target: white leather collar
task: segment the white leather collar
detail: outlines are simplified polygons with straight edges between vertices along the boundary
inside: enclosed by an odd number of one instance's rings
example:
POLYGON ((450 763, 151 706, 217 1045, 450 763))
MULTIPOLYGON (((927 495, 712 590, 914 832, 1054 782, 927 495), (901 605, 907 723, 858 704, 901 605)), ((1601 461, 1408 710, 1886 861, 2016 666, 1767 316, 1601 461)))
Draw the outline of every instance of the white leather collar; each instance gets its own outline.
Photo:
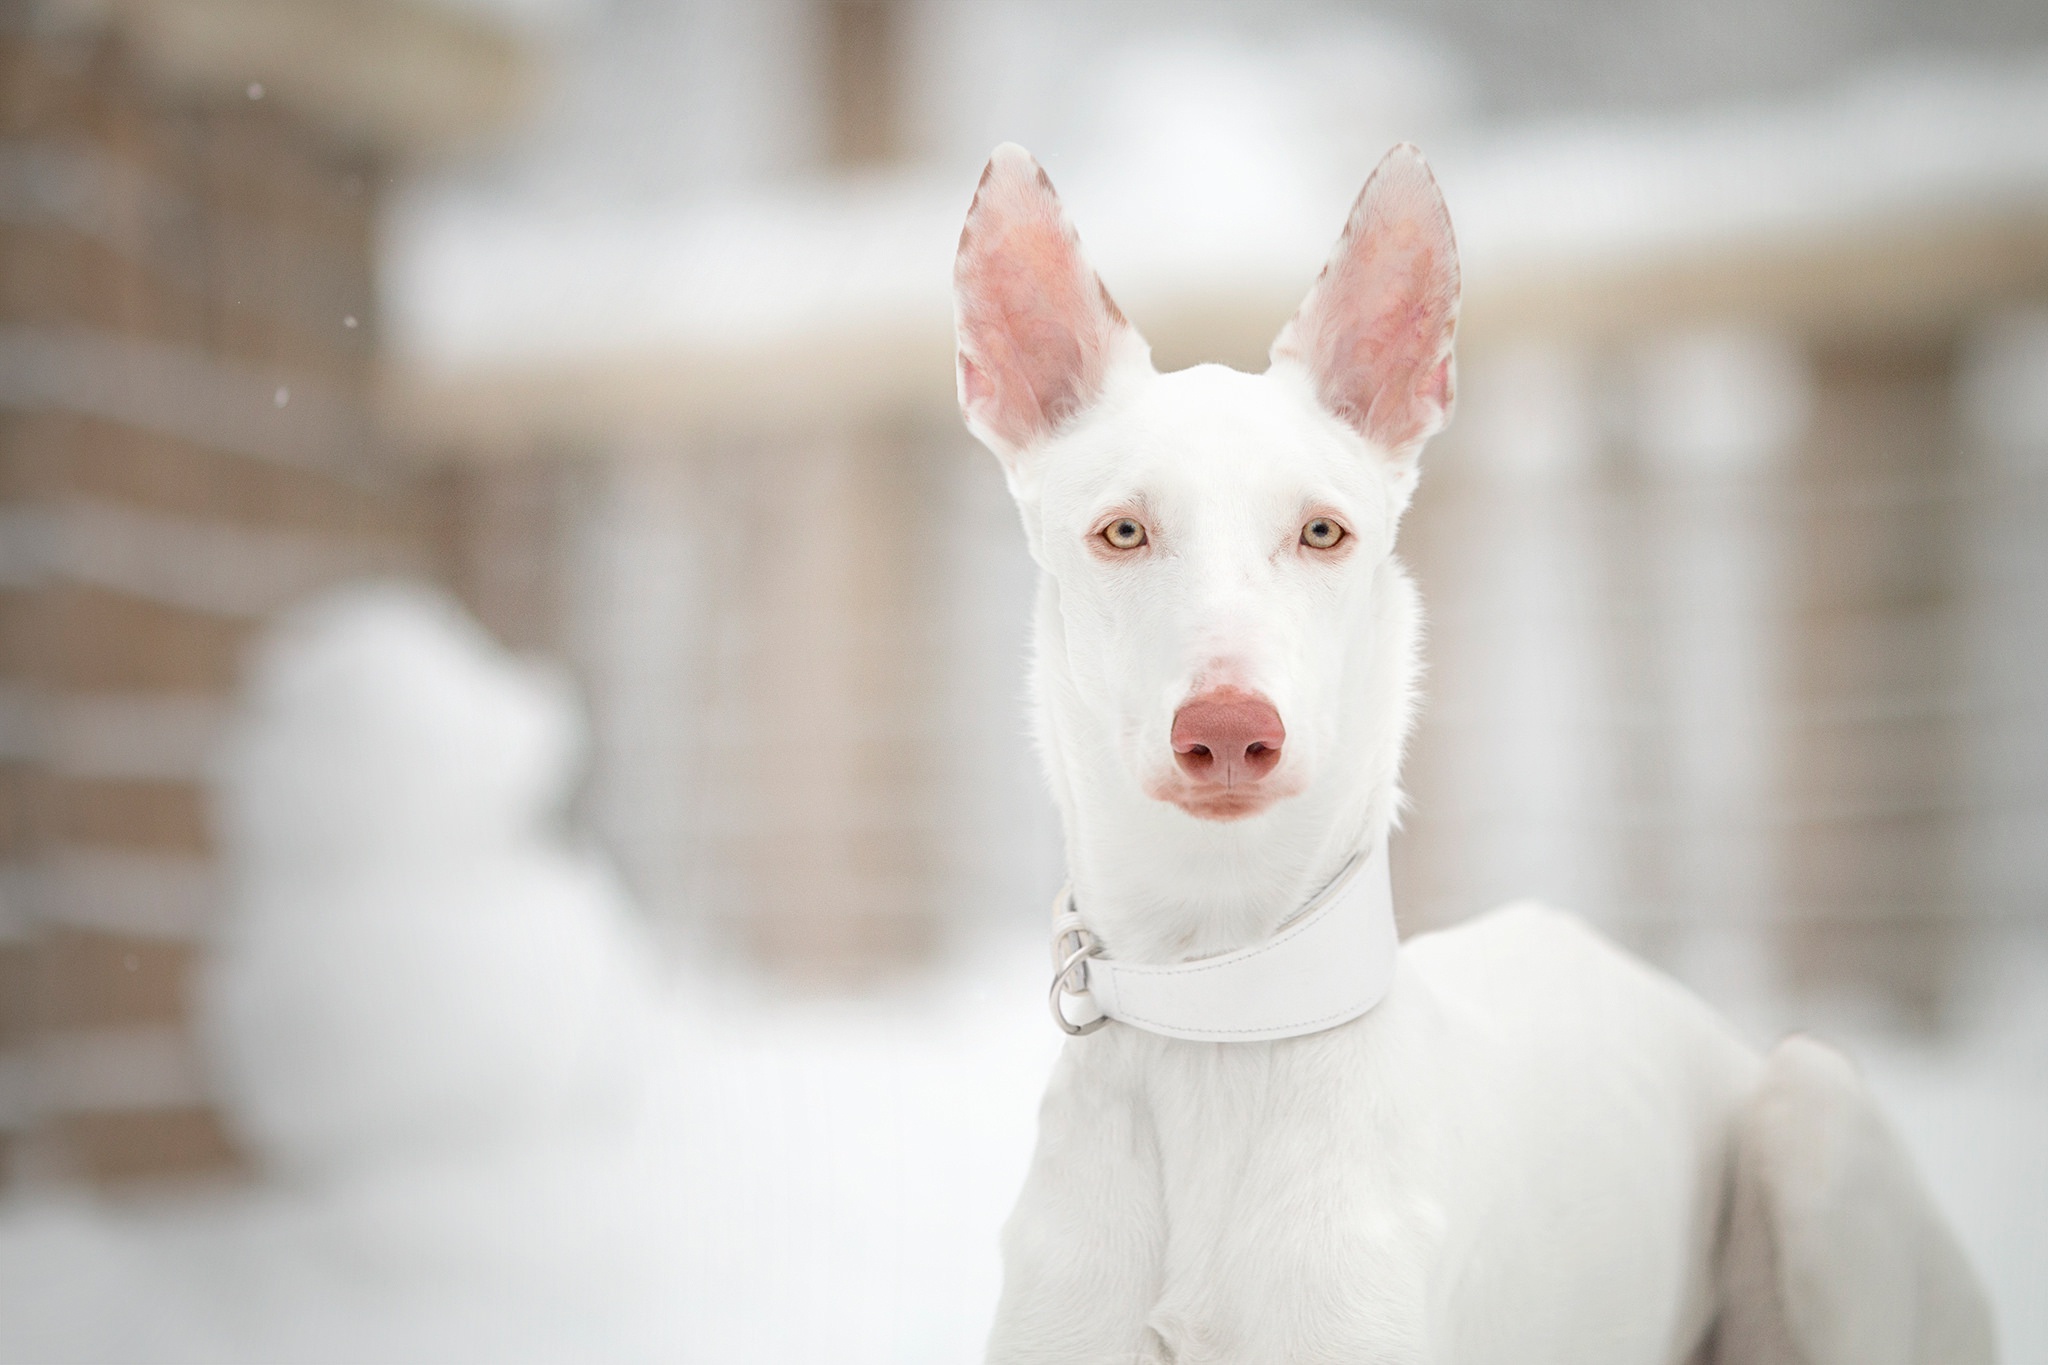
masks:
POLYGON ((1384 997, 1392 982, 1398 940, 1392 904, 1384 833, 1371 851, 1356 855, 1326 887, 1267 940, 1215 957, 1174 964, 1123 963, 1105 956, 1072 901, 1071 888, 1063 889, 1055 905, 1051 1006, 1056 1020, 1069 1034, 1091 1033, 1112 1019, 1152 1033, 1195 1041, 1258 1041, 1301 1036, 1329 1029, 1366 1013, 1384 997))

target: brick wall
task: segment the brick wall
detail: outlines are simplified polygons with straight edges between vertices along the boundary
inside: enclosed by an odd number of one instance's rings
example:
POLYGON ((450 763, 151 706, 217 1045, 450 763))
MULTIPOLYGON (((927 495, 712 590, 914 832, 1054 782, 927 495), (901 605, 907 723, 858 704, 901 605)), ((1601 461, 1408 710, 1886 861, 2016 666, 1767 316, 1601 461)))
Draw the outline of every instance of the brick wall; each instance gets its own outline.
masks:
POLYGON ((376 336, 370 237, 380 167, 264 97, 205 103, 156 89, 112 38, 40 34, 14 11, 0 27, 0 992, 0 1150, 12 1170, 112 1180, 229 1168, 233 1146, 206 1102, 205 1073, 185 1030, 189 976, 222 888, 200 780, 247 642, 268 616, 321 585, 352 574, 421 566, 429 536, 420 500, 384 457, 366 407, 376 336))

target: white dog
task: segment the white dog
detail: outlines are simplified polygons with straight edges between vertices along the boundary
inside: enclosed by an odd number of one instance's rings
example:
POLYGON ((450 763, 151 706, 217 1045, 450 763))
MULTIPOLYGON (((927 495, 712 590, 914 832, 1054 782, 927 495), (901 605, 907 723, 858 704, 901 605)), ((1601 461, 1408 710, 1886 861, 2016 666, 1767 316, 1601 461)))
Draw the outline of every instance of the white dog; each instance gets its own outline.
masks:
POLYGON ((1072 884, 1053 1003, 1072 1032, 1043 1104, 1038 1151, 1005 1237, 1006 1282, 989 1352, 994 1362, 1508 1363, 1582 1365, 1975 1363, 1993 1359, 1988 1312, 1964 1260, 1853 1071, 1834 1052, 1797 1038, 1760 1059, 1702 1004, 1560 913, 1523 905, 1393 948, 1383 868, 1417 666, 1417 595, 1391 551, 1424 446, 1451 409, 1459 272, 1447 210, 1419 153, 1396 148, 1368 183, 1326 268, 1257 376, 1209 364, 1164 375, 1091 270, 1045 175, 1022 149, 997 150, 968 213, 955 270, 959 393, 968 426, 1000 458, 1040 571, 1034 685, 1041 742, 1064 823, 1072 884))

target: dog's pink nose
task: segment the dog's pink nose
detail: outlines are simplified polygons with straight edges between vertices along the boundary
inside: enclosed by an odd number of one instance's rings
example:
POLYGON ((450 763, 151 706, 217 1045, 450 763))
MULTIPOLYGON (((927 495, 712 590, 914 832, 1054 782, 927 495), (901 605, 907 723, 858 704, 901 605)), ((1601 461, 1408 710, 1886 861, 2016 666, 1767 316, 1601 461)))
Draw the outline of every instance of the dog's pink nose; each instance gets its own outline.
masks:
POLYGON ((1252 784, 1269 774, 1279 761, 1285 732, 1279 713, 1266 698, 1237 688, 1225 687, 1203 693, 1182 705, 1173 719, 1170 739, 1181 771, 1199 783, 1230 787, 1252 784))

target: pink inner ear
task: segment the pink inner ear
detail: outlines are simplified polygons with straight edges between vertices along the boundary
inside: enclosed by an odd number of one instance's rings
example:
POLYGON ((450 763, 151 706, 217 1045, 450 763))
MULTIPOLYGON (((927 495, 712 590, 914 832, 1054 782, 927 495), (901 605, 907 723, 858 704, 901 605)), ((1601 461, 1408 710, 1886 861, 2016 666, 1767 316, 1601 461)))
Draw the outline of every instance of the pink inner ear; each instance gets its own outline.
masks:
POLYGON ((1453 399, 1452 343, 1460 291, 1455 243, 1440 194, 1419 155, 1406 148, 1392 151, 1365 187, 1332 257, 1299 312, 1274 345, 1274 358, 1292 360, 1309 368, 1321 400, 1334 413, 1388 452, 1405 454, 1443 426, 1453 399))
POLYGON ((1051 433, 1100 394, 1111 345, 1125 320, 1081 254, 1080 246, 1044 173, 1020 149, 1004 148, 990 161, 963 230, 955 269, 960 398, 971 425, 1012 449, 1021 449, 1051 433))
POLYGON ((958 358, 960 391, 960 401, 965 408, 984 406, 994 397, 994 386, 979 365, 963 353, 958 358))

